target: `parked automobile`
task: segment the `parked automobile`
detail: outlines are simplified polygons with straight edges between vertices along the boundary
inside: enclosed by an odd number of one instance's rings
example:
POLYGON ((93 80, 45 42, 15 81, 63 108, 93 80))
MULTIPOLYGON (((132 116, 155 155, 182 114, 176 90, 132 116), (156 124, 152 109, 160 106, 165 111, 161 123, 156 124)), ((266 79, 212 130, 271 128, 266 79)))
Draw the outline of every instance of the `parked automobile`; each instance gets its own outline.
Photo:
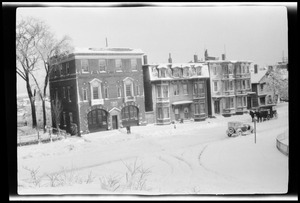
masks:
POLYGON ((226 135, 227 133, 228 137, 235 136, 247 135, 253 133, 254 131, 254 129, 252 125, 246 123, 235 121, 233 122, 228 122, 228 129, 226 131, 226 135))

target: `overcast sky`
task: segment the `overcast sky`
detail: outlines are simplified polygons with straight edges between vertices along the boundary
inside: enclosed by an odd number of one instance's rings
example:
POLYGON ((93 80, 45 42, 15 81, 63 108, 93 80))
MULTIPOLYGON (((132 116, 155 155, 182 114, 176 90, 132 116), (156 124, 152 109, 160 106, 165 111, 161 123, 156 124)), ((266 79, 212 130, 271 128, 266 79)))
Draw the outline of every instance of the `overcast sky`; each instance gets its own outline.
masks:
MULTIPOLYGON (((192 60, 194 54, 197 54, 199 59, 203 58, 205 48, 208 49, 209 55, 219 57, 226 51, 226 57, 230 60, 249 60, 256 64, 263 66, 270 64, 274 64, 282 59, 282 55, 288 56, 287 25, 287 11, 285 7, 281 6, 236 6, 224 7, 220 6, 208 7, 187 7, 179 6, 175 7, 99 7, 95 8, 58 7, 50 7, 18 8, 17 13, 17 20, 21 17, 31 16, 45 20, 58 37, 69 35, 73 40, 74 47, 105 47, 105 38, 107 37, 109 47, 126 47, 142 49, 148 57, 148 62, 153 63, 166 63, 170 52, 174 63, 187 62, 192 60)), ((25 92, 25 88, 22 89, 21 83, 17 85, 20 92, 25 92)))

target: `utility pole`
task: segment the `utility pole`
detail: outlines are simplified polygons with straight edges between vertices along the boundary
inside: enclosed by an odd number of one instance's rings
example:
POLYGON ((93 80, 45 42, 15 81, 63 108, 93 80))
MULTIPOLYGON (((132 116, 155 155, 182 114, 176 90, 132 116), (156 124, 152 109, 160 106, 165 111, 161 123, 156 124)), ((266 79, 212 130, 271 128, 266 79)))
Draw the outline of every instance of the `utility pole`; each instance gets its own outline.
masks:
POLYGON ((108 42, 106 37, 106 47, 108 47, 108 42))

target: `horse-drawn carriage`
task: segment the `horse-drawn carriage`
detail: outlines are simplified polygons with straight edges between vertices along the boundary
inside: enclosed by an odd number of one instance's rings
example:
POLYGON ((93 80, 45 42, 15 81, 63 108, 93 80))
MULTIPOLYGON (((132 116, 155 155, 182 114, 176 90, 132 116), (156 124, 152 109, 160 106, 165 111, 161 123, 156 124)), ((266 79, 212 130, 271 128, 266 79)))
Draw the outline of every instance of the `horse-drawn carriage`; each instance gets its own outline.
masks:
POLYGON ((266 105, 254 108, 253 110, 255 110, 256 114, 257 117, 262 119, 263 120, 270 120, 272 118, 278 118, 278 114, 276 109, 276 105, 274 104, 269 104, 271 105, 266 105), (257 113, 258 111, 259 115, 258 117, 257 113))
POLYGON ((233 122, 228 122, 228 129, 226 131, 226 135, 227 133, 228 137, 235 136, 246 135, 250 134, 254 132, 252 125, 246 123, 235 121, 233 122))

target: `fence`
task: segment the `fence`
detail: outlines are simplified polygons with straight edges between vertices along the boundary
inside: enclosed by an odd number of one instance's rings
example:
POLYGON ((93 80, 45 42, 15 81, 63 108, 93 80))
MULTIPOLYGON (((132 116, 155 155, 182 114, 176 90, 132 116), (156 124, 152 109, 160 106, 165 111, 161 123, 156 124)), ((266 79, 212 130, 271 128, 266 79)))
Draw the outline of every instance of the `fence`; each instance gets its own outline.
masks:
POLYGON ((33 144, 44 143, 60 140, 66 137, 67 135, 65 131, 61 130, 60 129, 60 134, 55 134, 47 132, 48 133, 43 133, 43 131, 38 131, 34 134, 26 135, 27 134, 22 135, 18 133, 17 138, 17 146, 21 146, 33 144))
POLYGON ((288 131, 285 131, 285 132, 277 136, 276 141, 276 145, 278 150, 284 154, 287 155, 289 154, 289 138, 288 140, 289 135, 288 131))

